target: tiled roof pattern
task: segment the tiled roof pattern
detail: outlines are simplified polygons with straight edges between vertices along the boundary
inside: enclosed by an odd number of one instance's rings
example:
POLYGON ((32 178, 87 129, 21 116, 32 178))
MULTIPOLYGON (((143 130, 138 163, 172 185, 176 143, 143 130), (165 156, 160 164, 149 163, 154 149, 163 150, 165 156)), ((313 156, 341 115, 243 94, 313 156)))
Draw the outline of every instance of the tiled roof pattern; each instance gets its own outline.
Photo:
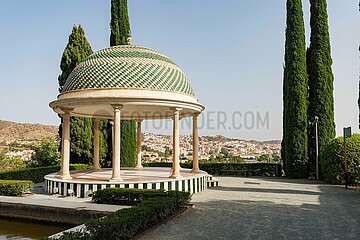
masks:
POLYGON ((194 94, 190 84, 187 80, 184 74, 176 64, 172 60, 158 52, 147 48, 137 46, 125 45, 121 45, 101 50, 94 53, 77 65, 66 81, 62 92, 84 89, 122 88, 131 88, 168 91, 182 93, 194 96, 194 94))

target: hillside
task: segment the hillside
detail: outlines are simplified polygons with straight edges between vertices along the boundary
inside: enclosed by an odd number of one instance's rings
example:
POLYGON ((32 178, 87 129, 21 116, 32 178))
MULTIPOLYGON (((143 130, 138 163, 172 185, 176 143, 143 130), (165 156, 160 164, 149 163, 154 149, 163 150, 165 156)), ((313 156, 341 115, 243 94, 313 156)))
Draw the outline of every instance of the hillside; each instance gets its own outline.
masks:
POLYGON ((37 124, 21 123, 17 123, 8 121, 0 120, 0 145, 4 146, 10 144, 11 142, 18 141, 24 142, 28 141, 39 140, 48 137, 52 138, 56 138, 58 131, 58 127, 56 126, 37 124))

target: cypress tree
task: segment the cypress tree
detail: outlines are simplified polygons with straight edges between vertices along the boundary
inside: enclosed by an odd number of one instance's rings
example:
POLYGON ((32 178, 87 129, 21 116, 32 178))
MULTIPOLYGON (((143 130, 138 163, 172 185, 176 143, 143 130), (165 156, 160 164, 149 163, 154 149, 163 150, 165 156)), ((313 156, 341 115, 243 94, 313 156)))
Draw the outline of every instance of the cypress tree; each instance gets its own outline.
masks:
POLYGON ((287 0, 286 40, 285 41, 285 58, 283 90, 283 102, 284 106, 283 117, 283 147, 282 151, 284 159, 284 169, 287 176, 294 178, 307 177, 308 173, 307 130, 308 121, 307 120, 307 80, 306 57, 305 32, 302 5, 301 0, 287 0))
MULTIPOLYGON (((70 149, 71 161, 75 163, 91 163, 93 155, 93 122, 91 118, 71 117, 70 126, 70 149)), ((80 26, 73 26, 68 42, 61 59, 60 68, 63 72, 58 76, 59 91, 60 93, 68 77, 77 64, 92 53, 91 47, 85 36, 84 29, 80 26)), ((106 149, 104 145, 104 141, 100 140, 100 156, 105 156, 104 149, 106 149)), ((61 124, 59 130, 59 135, 61 139, 61 124)), ((102 139, 103 136, 99 137, 102 139)))
MULTIPOLYGON (((307 52, 307 66, 309 81, 309 96, 308 117, 309 121, 314 121, 315 116, 319 117, 318 129, 319 143, 319 152, 321 153, 325 147, 335 136, 334 109, 333 84, 332 62, 331 53, 330 38, 328 28, 328 24, 327 5, 326 0, 310 0, 310 25, 311 29, 310 46, 307 52)), ((315 175, 315 163, 316 159, 315 142, 315 128, 312 124, 309 128, 309 169, 311 175, 315 175)))
POLYGON ((85 36, 85 33, 83 29, 80 24, 78 27, 74 25, 71 33, 69 36, 68 42, 61 59, 60 68, 62 71, 61 75, 59 75, 58 80, 59 88, 59 92, 61 92, 64 85, 68 77, 77 64, 85 58, 89 56, 93 52, 90 45, 85 36))
POLYGON ((123 45, 127 45, 128 43, 128 38, 131 37, 130 21, 129 20, 128 13, 127 0, 111 0, 111 16, 110 27, 111 31, 110 38, 110 46, 123 45))
MULTIPOLYGON (((127 45, 128 41, 131 36, 130 24, 128 14, 127 0, 111 0, 111 19, 110 26, 111 30, 110 39, 110 46, 123 45, 127 45)), ((136 158, 136 124, 134 120, 121 120, 121 150, 120 154, 121 158, 121 165, 128 167, 134 167, 136 158)), ((108 142, 108 145, 111 149, 112 145, 108 142)), ((108 139, 111 141, 112 137, 108 139)))

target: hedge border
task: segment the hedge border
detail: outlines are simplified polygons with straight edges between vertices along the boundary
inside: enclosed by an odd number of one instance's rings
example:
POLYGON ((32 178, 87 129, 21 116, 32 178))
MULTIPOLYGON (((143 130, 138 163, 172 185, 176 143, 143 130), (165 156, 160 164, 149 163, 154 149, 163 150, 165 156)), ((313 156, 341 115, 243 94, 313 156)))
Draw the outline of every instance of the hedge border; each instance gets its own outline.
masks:
POLYGON ((188 199, 189 201, 190 196, 189 192, 171 191, 158 190, 148 189, 137 189, 115 188, 104 188, 106 189, 99 190, 94 193, 92 200, 95 203, 103 204, 124 205, 128 205, 132 206, 149 199, 161 197, 177 199, 181 201, 181 205, 189 204, 188 199))
POLYGON ((183 210, 186 204, 190 203, 190 194, 188 193, 172 191, 165 192, 156 190, 141 190, 113 188, 109 190, 108 189, 98 190, 101 192, 108 195, 105 199, 114 198, 114 192, 120 194, 117 196, 129 197, 130 194, 132 197, 137 196, 136 201, 132 198, 128 200, 138 204, 130 208, 121 209, 114 213, 112 213, 103 218, 91 220, 85 224, 85 228, 79 232, 71 232, 65 233, 58 239, 63 240, 83 240, 102 239, 104 240, 131 239, 137 235, 177 214, 183 210), (146 196, 150 198, 143 198, 142 200, 138 201, 142 196, 146 196), (149 197, 154 195, 158 197, 149 197))
POLYGON ((33 187, 33 183, 32 181, 24 180, 0 180, 0 195, 3 196, 18 196, 29 190, 29 189, 33 187))
MULTIPOLYGON (((200 169, 212 175, 226 175, 247 176, 273 176, 280 177, 282 174, 282 167, 280 163, 200 163, 199 165, 200 169)), ((173 163, 163 162, 154 162, 152 163, 145 163, 142 165, 149 167, 171 167, 173 163)), ((192 168, 192 162, 187 163, 181 163, 181 168, 192 168)))

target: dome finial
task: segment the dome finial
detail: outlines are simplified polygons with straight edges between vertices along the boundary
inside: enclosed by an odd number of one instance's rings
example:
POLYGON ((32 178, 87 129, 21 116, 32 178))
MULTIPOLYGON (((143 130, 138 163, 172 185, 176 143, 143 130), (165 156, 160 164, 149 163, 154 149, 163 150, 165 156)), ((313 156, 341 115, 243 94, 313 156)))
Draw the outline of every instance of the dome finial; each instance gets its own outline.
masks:
POLYGON ((132 41, 132 37, 130 35, 127 39, 127 44, 130 45, 131 45, 132 41))

